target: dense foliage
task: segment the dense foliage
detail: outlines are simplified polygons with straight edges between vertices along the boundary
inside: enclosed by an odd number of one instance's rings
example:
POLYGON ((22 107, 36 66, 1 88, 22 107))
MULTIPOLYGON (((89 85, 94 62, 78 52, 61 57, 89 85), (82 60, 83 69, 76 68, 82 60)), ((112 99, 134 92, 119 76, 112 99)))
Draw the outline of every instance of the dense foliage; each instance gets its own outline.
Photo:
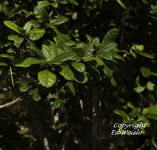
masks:
POLYGON ((157 3, 150 0, 139 0, 135 1, 129 0, 47 0, 36 1, 30 0, 25 1, 19 0, 0 0, 0 150, 78 150, 97 150, 114 150, 121 149, 130 150, 135 149, 139 150, 148 149, 154 150, 157 149, 157 105, 156 101, 157 95, 157 69, 156 52, 157 32, 156 28, 157 22, 157 3), (112 135, 113 126, 116 122, 121 123, 137 124, 140 123, 146 124, 146 127, 142 129, 143 135, 112 135), (16 104, 8 106, 4 105, 19 100, 16 104))

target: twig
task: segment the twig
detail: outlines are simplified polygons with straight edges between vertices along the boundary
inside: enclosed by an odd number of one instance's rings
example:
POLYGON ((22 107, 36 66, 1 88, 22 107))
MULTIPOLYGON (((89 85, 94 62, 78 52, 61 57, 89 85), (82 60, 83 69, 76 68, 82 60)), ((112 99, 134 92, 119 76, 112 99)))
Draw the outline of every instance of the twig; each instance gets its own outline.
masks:
POLYGON ((44 138, 44 142, 43 140, 44 144, 44 146, 45 150, 50 150, 48 142, 48 140, 45 136, 44 138))
POLYGON ((0 104, 0 109, 2 109, 6 107, 8 107, 22 101, 24 99, 18 98, 14 100, 5 104, 1 105, 0 104))
POLYGON ((12 69, 10 65, 10 73, 12 85, 14 88, 14 82, 13 78, 12 69))

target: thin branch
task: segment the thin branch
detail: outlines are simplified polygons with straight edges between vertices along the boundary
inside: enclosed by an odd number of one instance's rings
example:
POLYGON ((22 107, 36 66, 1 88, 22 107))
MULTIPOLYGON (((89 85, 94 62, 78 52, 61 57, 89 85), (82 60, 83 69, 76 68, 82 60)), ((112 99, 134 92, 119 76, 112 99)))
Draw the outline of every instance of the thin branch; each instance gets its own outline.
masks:
POLYGON ((45 141, 43 141, 44 143, 44 149, 46 150, 50 150, 48 140, 45 136, 43 140, 45 141))
POLYGON ((10 106, 22 101, 24 99, 18 98, 14 100, 5 104, 1 105, 0 104, 0 109, 2 109, 10 106))
POLYGON ((12 70, 12 67, 10 65, 10 73, 12 85, 14 88, 14 82, 12 70))

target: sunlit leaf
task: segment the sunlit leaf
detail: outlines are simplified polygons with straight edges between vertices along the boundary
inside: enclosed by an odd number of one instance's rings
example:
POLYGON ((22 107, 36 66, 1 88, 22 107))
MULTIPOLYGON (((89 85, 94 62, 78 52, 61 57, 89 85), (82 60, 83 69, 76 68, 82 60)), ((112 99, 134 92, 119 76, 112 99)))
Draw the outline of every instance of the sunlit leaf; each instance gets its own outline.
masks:
POLYGON ((62 69, 60 72, 61 75, 67 80, 73 80, 74 78, 74 74, 68 65, 61 65, 61 69, 62 69))
POLYGON ((29 38, 34 41, 38 40, 42 37, 44 37, 42 36, 46 33, 45 29, 33 28, 33 29, 27 32, 27 35, 28 33, 30 37, 29 38))
POLYGON ((18 33, 21 33, 22 29, 17 25, 13 22, 8 20, 5 20, 4 23, 7 27, 13 30, 18 33))
POLYGON ((56 75, 55 74, 51 72, 46 69, 46 70, 38 72, 38 79, 40 84, 47 88, 49 88, 53 86, 56 82, 56 75))

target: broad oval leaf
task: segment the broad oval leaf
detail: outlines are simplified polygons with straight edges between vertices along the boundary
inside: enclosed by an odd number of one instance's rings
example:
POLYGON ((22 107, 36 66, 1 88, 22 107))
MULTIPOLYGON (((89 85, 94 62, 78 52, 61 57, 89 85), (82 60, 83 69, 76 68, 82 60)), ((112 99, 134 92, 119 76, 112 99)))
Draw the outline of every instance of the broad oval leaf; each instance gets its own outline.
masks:
POLYGON ((21 33, 22 29, 17 25, 13 22, 8 20, 5 20, 4 23, 7 27, 13 30, 18 33, 21 33))
POLYGON ((39 22, 44 22, 48 20, 49 16, 47 10, 44 8, 46 7, 42 7, 38 6, 34 8, 34 14, 36 18, 37 18, 39 22))
POLYGON ((45 29, 33 28, 33 29, 27 32, 27 35, 28 33, 30 37, 29 38, 34 41, 37 40, 38 40, 42 37, 44 37, 42 36, 46 33, 45 29))
POLYGON ((46 60, 49 61, 53 60, 53 58, 55 58, 57 56, 58 52, 58 50, 56 46, 52 41, 48 40, 44 41, 44 43, 42 45, 42 52, 46 60))
POLYGON ((46 69, 46 70, 38 72, 38 79, 40 84, 45 87, 48 88, 52 87, 56 82, 56 75, 55 74, 51 72, 46 69))
POLYGON ((141 67, 141 69, 140 69, 143 76, 147 78, 150 76, 151 76, 151 70, 150 69, 145 67, 141 67))
POLYGON ((73 68, 79 72, 84 72, 86 69, 86 67, 83 63, 79 62, 73 62, 72 65, 73 68))
POLYGON ((154 105, 143 109, 143 114, 147 116, 148 118, 152 119, 157 120, 157 105, 154 105))
POLYGON ((103 43, 106 42, 113 42, 117 39, 119 32, 120 31, 116 28, 114 28, 110 30, 105 34, 103 41, 103 43))

